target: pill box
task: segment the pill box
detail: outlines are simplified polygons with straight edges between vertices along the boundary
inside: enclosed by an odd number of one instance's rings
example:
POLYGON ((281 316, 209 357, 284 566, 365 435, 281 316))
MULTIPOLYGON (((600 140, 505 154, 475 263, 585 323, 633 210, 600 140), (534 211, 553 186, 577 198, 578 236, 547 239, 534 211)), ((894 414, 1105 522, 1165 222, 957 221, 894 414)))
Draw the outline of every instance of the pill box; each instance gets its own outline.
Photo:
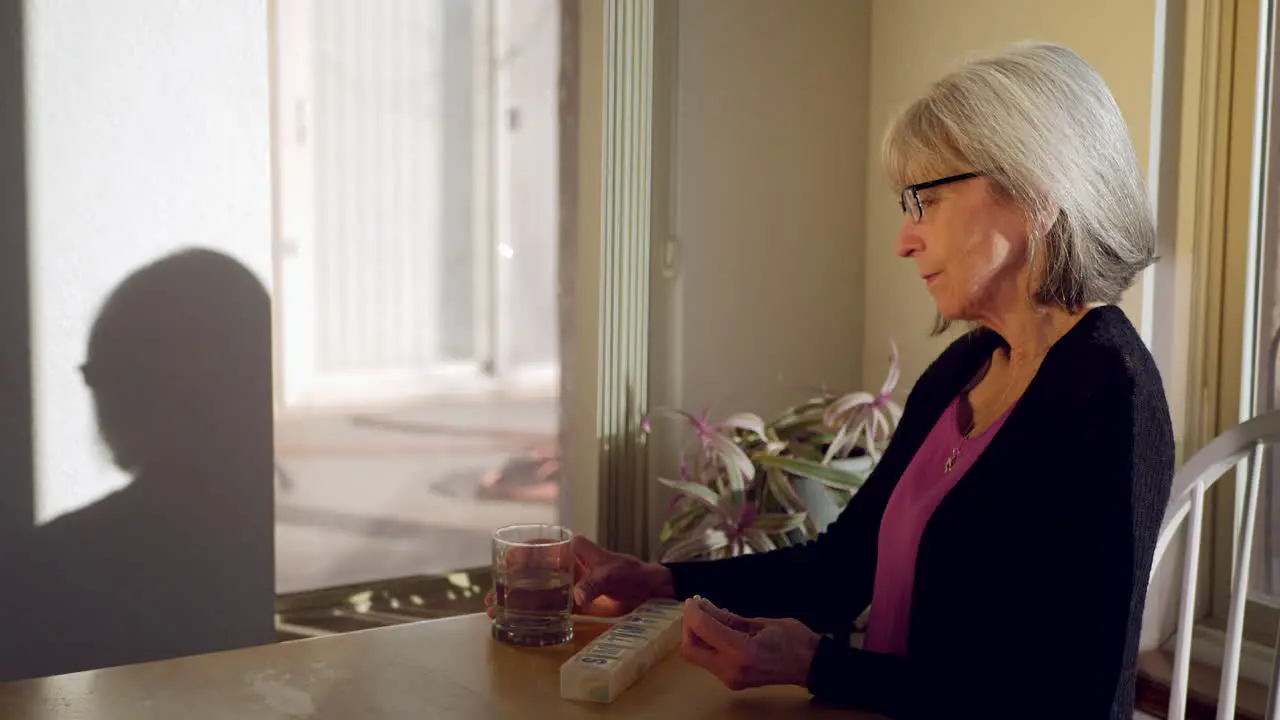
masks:
POLYGON ((563 699, 610 703, 681 643, 682 611, 679 602, 667 600, 651 600, 617 621, 609 630, 598 636, 562 665, 560 672, 561 694, 563 699))

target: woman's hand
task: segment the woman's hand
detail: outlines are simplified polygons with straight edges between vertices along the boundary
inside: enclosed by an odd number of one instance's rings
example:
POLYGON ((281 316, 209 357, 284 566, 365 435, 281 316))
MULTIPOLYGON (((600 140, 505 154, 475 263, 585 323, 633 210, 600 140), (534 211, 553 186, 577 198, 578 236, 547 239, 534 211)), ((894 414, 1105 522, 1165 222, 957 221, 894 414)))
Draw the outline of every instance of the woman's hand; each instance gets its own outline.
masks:
POLYGON ((697 598, 685 601, 681 654, 688 661, 707 669, 732 690, 779 684, 807 686, 810 668, 821 637, 799 621, 788 619, 744 618, 716 607, 704 599, 697 598))
MULTIPOLYGON (((574 612, 601 617, 615 617, 628 613, 650 598, 673 598, 674 592, 670 571, 660 564, 644 562, 632 556, 608 551, 581 536, 576 536, 572 540, 575 560, 574 612)), ((494 594, 490 590, 485 599, 488 615, 493 616, 494 594)))
POLYGON ((674 592, 670 570, 659 564, 644 562, 632 556, 606 550, 583 537, 577 535, 573 540, 577 580, 574 591, 575 611, 588 615, 614 617, 628 613, 650 598, 673 598, 674 592))

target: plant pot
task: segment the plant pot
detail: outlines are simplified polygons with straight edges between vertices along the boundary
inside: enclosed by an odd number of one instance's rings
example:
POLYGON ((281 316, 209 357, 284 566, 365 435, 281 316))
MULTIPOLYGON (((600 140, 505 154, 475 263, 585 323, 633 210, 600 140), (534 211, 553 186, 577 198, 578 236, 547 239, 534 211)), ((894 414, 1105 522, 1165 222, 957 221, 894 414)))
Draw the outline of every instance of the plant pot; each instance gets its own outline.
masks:
MULTIPOLYGON (((807 477, 796 476, 791 478, 796 493, 804 503, 811 518, 815 524, 819 533, 824 532, 829 524, 837 518, 841 510, 832 498, 825 486, 807 477)), ((792 532, 787 537, 794 542, 803 542, 806 536, 804 530, 800 529, 792 532)))
MULTIPOLYGON (((804 503, 819 533, 825 532, 827 528, 839 515, 842 509, 833 498, 830 491, 822 484, 810 478, 802 476, 791 476, 792 485, 797 494, 804 503)), ((873 462, 869 456, 857 456, 832 461, 830 466, 864 475, 871 473, 873 462)), ((788 534, 788 539, 794 543, 804 541, 805 535, 803 530, 798 530, 788 534)))

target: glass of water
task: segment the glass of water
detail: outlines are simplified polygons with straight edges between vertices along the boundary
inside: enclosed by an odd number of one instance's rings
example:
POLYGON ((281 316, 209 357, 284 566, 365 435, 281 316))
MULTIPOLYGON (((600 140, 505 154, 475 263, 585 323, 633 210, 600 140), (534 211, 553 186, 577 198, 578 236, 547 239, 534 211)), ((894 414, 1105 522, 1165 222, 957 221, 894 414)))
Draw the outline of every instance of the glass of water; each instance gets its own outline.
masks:
POLYGON ((560 644, 573 639, 573 628, 571 616, 574 557, 571 542, 574 533, 561 526, 544 524, 524 524, 504 527, 493 532, 492 554, 493 576, 495 585, 492 632, 494 638, 508 644, 524 646, 544 646, 560 644))

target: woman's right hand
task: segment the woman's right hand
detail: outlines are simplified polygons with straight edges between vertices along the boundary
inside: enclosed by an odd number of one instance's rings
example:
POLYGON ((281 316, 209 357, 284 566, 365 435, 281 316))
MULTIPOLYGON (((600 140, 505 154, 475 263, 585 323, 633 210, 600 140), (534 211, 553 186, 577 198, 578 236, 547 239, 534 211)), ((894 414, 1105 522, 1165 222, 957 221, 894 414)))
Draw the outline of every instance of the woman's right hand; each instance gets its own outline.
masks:
MULTIPOLYGON (((670 571, 660 564, 645 562, 629 555, 609 551, 581 536, 574 536, 573 541, 575 565, 574 612, 599 617, 616 617, 628 613, 650 598, 674 598, 674 590, 670 571)), ((494 594, 490 590, 485 599, 488 615, 493 616, 494 594)))

